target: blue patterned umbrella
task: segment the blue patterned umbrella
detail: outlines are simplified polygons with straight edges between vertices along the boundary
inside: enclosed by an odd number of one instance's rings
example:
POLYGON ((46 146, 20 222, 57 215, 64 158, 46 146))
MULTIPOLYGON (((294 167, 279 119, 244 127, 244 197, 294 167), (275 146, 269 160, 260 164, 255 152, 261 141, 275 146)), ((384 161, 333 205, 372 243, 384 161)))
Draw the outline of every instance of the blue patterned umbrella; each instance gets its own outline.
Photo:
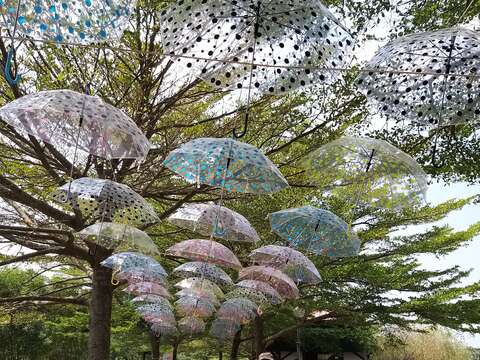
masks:
POLYGON ((133 252, 124 252, 118 253, 112 255, 100 263, 102 266, 113 269, 120 272, 127 272, 132 269, 139 269, 137 268, 149 269, 151 273, 154 271, 157 273, 161 274, 165 277, 167 277, 167 273, 163 268, 157 261, 150 257, 139 253, 133 252))
POLYGON ((320 255, 325 255, 331 257, 335 257, 354 256, 358 254, 360 247, 360 241, 356 235, 350 232, 348 224, 336 215, 329 211, 308 206, 303 207, 283 210, 270 214, 270 222, 272 230, 285 240, 297 247, 302 248, 320 255))
POLYGON ((227 191, 256 194, 273 193, 288 186, 287 182, 277 167, 258 149, 251 145, 226 138, 198 138, 187 143, 170 153, 164 161, 164 165, 190 182, 193 183, 224 187, 227 191))
POLYGON ((128 24, 129 17, 135 5, 135 1, 117 0, 79 0, 75 1, 69 0, 56 1, 50 0, 25 0, 21 1, 17 0, 2 0, 0 4, 0 27, 13 29, 16 21, 17 25, 16 30, 23 35, 36 39, 61 42, 65 41, 69 42, 86 44, 96 42, 111 41, 119 38, 128 24))

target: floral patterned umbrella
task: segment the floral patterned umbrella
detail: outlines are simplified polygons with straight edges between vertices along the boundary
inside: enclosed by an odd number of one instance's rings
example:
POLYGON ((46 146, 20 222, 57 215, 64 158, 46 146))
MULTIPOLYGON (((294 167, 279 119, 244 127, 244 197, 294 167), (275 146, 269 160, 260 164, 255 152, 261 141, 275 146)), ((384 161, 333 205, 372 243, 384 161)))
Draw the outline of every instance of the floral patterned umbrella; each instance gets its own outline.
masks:
POLYGON ((56 2, 48 0, 3 0, 0 4, 0 24, 2 28, 13 28, 16 24, 16 30, 23 35, 35 39, 59 42, 64 42, 85 44, 118 40, 129 23, 129 17, 135 7, 135 1, 118 0, 114 1, 102 0, 63 1, 56 2), (19 5, 18 18, 16 9, 19 5))
POLYGON ((254 262, 260 265, 265 265, 280 269, 297 283, 316 284, 321 281, 321 277, 316 267, 305 255, 298 251, 289 247, 274 245, 267 245, 254 250, 253 250, 249 256, 254 262))
POLYGON ((159 221, 159 219, 151 205, 137 193, 127 186, 110 180, 87 178, 80 178, 64 185, 52 195, 57 202, 70 204, 76 210, 80 212, 85 219, 127 224, 133 226, 138 227, 155 223, 159 221))
POLYGON ((290 299, 295 299, 299 297, 299 293, 298 289, 293 280, 283 273, 277 269, 265 266, 250 266, 241 270, 239 274, 239 280, 256 280, 265 282, 272 286, 283 298, 290 299))
POLYGON ((10 125, 39 139, 60 148, 75 147, 89 154, 108 159, 141 159, 145 158, 151 146, 148 140, 132 119, 120 110, 104 102, 101 98, 84 94, 69 90, 48 90, 24 96, 5 105, 0 110, 0 117, 10 125))
POLYGON ((235 321, 226 319, 215 319, 212 324, 210 332, 210 335, 215 338, 222 342, 228 339, 232 339, 235 335, 241 328, 241 324, 235 321))
POLYGON ((256 318, 258 315, 258 306, 253 302, 245 298, 233 298, 235 299, 230 299, 224 302, 218 311, 216 315, 217 319, 228 320, 233 321, 241 324, 245 324, 256 318))
POLYGON ((244 280, 237 283, 236 286, 238 288, 248 289, 263 293, 270 303, 275 305, 281 303, 283 300, 280 294, 271 286, 267 283, 262 281, 254 280, 244 280))
POLYGON ((198 278, 192 277, 194 278, 190 278, 184 279, 174 285, 176 288, 183 289, 188 289, 204 291, 209 292, 215 295, 219 299, 224 299, 224 294, 220 287, 214 283, 209 280, 205 279, 198 278))
POLYGON ((175 294, 178 298, 185 297, 199 298, 207 301, 211 303, 215 306, 220 306, 220 303, 215 294, 209 291, 202 290, 198 289, 183 289, 179 291, 175 294))
POLYGON ((350 256, 354 256, 358 254, 360 247, 360 242, 356 235, 350 233, 348 224, 334 214, 329 211, 308 206, 304 207, 282 210, 269 215, 271 227, 274 232, 290 243, 297 247, 303 248, 319 255, 324 255, 332 257, 350 256))
POLYGON ((193 316, 203 318, 208 318, 214 313, 215 309, 214 305, 208 301, 200 298, 189 297, 183 297, 178 299, 175 303, 176 308, 179 315, 183 317, 189 316, 193 316))
POLYGON ((100 263, 101 265, 106 267, 111 268, 119 272, 127 272, 133 269, 143 268, 147 269, 151 272, 155 272, 164 276, 162 277, 167 277, 167 273, 163 268, 157 261, 150 257, 139 253, 133 252, 124 252, 120 253, 114 254, 109 257, 100 263))
POLYGON ((213 236, 231 241, 254 243, 261 240, 255 230, 250 224, 247 219, 240 214, 225 207, 210 203, 208 204, 189 204, 184 206, 168 217, 167 221, 180 227, 192 230, 204 236, 209 236, 213 234, 213 236))
POLYGON ((172 151, 164 161, 164 165, 190 182, 200 184, 206 184, 212 186, 219 186, 229 191, 234 192, 260 194, 276 192, 288 186, 287 182, 276 166, 258 149, 251 145, 226 138, 197 138, 172 151))
POLYGON ((477 75, 480 67, 480 58, 477 53, 480 46, 480 37, 479 32, 457 27, 427 32, 410 34, 393 40, 379 50, 366 66, 370 71, 362 72, 357 80, 358 85, 368 97, 376 102, 382 112, 399 121, 409 120, 423 125, 444 126, 468 122, 478 123, 480 119, 480 80, 477 75))
POLYGON ((189 277, 198 277, 202 278, 207 279, 221 286, 232 286, 233 282, 229 275, 221 269, 215 265, 203 262, 188 262, 177 267, 171 272, 178 277, 188 278, 189 277))
POLYGON ((143 253, 153 255, 158 255, 159 252, 158 248, 149 236, 144 232, 131 226, 124 224, 119 224, 107 222, 102 222, 91 225, 77 233, 77 236, 82 240, 97 244, 108 249, 119 250, 123 249, 126 250, 137 250, 143 253))
POLYGON ((140 282, 131 284, 126 288, 124 290, 125 292, 130 293, 137 295, 151 294, 166 297, 164 298, 170 299, 172 298, 171 294, 162 286, 158 284, 150 282, 144 282, 140 282))
POLYGON ((398 209, 407 208, 424 202, 428 185, 426 174, 417 162, 407 154, 383 140, 368 138, 344 137, 324 145, 307 156, 303 164, 309 177, 321 186, 335 184, 325 195, 350 196, 355 206, 360 202, 369 204, 379 208, 398 209))
POLYGON ((180 332, 184 334, 191 335, 199 334, 205 331, 206 325, 204 321, 200 318, 192 316, 188 316, 190 317, 185 317, 181 319, 178 323, 178 328, 180 332))
POLYGON ((176 257, 207 262, 215 264, 224 267, 231 268, 237 270, 242 267, 239 261, 232 251, 223 245, 214 241, 197 239, 183 241, 172 246, 165 251, 166 255, 176 257))

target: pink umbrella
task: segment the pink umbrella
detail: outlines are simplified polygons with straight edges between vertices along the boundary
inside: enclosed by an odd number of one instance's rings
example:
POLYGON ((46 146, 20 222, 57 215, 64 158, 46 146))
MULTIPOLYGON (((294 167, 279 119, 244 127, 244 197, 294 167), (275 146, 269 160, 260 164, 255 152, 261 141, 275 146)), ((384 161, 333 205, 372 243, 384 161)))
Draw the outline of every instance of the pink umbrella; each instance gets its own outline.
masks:
POLYGON ((203 299, 210 302, 215 306, 219 306, 220 304, 219 300, 217 298, 214 293, 200 289, 183 289, 174 294, 178 297, 191 297, 203 299))
POLYGON ((150 282, 141 282, 135 283, 130 285, 124 289, 125 292, 132 293, 136 295, 152 294, 167 298, 172 298, 171 294, 162 286, 158 284, 150 282))
POLYGON ((183 258, 195 261, 201 261, 215 264, 221 266, 238 270, 242 268, 242 266, 240 262, 233 252, 225 246, 214 241, 198 239, 191 239, 176 244, 166 250, 166 255, 170 256, 183 258))
POLYGON ((283 300, 281 296, 272 286, 265 282, 256 280, 244 280, 237 283, 236 287, 245 289, 249 289, 257 291, 263 293, 269 301, 270 303, 275 304, 279 304, 283 300))
POLYGON ((258 314, 258 306, 253 302, 245 298, 233 298, 235 299, 230 299, 224 302, 220 308, 217 313, 217 318, 219 319, 233 321, 242 324, 246 324, 255 318, 258 314))
POLYGON ((241 270, 239 276, 239 280, 253 280, 262 281, 267 283, 273 287, 279 294, 285 298, 290 299, 295 299, 299 297, 299 291, 292 279, 279 270, 271 267, 263 266, 251 266, 241 270))
POLYGON ((214 305, 207 301, 203 299, 191 297, 182 297, 175 302, 178 314, 183 317, 192 316, 203 318, 207 318, 211 316, 215 310, 214 305))

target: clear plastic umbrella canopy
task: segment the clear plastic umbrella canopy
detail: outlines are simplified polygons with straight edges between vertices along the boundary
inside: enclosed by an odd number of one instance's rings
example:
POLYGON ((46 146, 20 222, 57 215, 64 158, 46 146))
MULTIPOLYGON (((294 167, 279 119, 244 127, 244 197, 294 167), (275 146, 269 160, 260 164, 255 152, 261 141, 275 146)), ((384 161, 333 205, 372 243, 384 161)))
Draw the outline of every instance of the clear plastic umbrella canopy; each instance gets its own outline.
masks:
POLYGON ((192 316, 203 318, 207 318, 211 316, 215 312, 215 308, 213 304, 206 300, 200 298, 196 298, 188 296, 179 298, 175 303, 176 308, 179 315, 183 317, 192 316))
POLYGON ((358 86, 368 97, 376 102, 383 113, 399 121, 408 120, 425 125, 442 126, 464 123, 478 123, 480 119, 480 80, 477 75, 480 64, 480 35, 476 31, 455 27, 430 32, 416 33, 394 39, 379 50, 366 66, 370 71, 362 72, 357 80, 358 86))
POLYGON ((283 300, 281 296, 272 286, 265 282, 256 280, 242 280, 236 284, 236 287, 249 290, 254 290, 263 293, 268 300, 272 304, 280 304, 283 300))
POLYGON ((154 263, 153 266, 144 267, 146 266, 133 267, 129 267, 124 271, 120 271, 114 275, 118 281, 125 281, 130 284, 140 282, 142 281, 155 282, 167 288, 168 284, 165 274, 165 270, 161 267, 157 267, 154 263))
POLYGON ((241 324, 235 321, 226 319, 215 319, 212 324, 210 331, 210 335, 215 338, 222 342, 228 339, 232 339, 235 335, 241 328, 241 324))
POLYGON ((206 326, 205 321, 200 318, 192 316, 188 316, 190 317, 185 317, 179 320, 178 323, 178 330, 182 333, 188 335, 192 335, 199 334, 205 331, 206 326))
POLYGON ((144 295, 148 294, 161 296, 171 300, 172 296, 162 285, 155 283, 143 281, 143 282, 134 283, 130 285, 124 289, 125 292, 137 295, 144 295))
POLYGON ((242 267, 240 262, 233 252, 225 246, 214 241, 198 239, 190 239, 192 240, 187 240, 177 243, 166 250, 166 255, 176 257, 207 262, 218 265, 223 267, 230 268, 237 270, 242 267))
POLYGON ((160 303, 164 305, 173 309, 173 308, 168 300, 164 297, 159 295, 153 294, 144 294, 137 296, 131 300, 132 303, 142 305, 149 304, 160 303))
POLYGON ((232 286, 233 282, 229 275, 224 271, 220 268, 212 264, 204 262, 189 262, 176 267, 172 272, 172 274, 182 278, 197 277, 207 279, 221 286, 232 286))
POLYGON ((220 319, 233 321, 241 324, 245 324, 256 318, 258 314, 258 307, 255 303, 248 299, 244 298, 233 298, 225 301, 217 312, 216 317, 220 319))
POLYGON ((159 263, 154 259, 148 256, 139 253, 133 252, 124 252, 120 253, 114 254, 109 257, 101 262, 101 265, 106 267, 111 268, 119 272, 127 272, 131 270, 135 270, 141 268, 163 275, 163 277, 167 277, 167 273, 159 263))
POLYGON ((151 146, 148 140, 132 119, 120 110, 104 102, 101 98, 84 94, 69 90, 48 90, 26 95, 3 106, 0 110, 0 117, 10 125, 60 149, 77 148, 89 154, 108 159, 141 159, 145 158, 151 146))
POLYGON ((176 334, 177 333, 177 329, 175 325, 175 324, 166 323, 162 322, 154 322, 151 326, 151 328, 152 332, 158 336, 172 336, 176 334))
POLYGON ((126 224, 137 227, 152 224, 158 222, 159 218, 150 204, 141 196, 126 185, 109 180, 83 177, 75 180, 60 187, 52 196, 57 202, 70 204, 76 210, 80 212, 85 219, 126 224))
POLYGON ((209 292, 215 295, 219 299, 224 299, 224 294, 220 287, 214 283, 209 280, 205 279, 192 277, 193 278, 187 278, 175 284, 174 286, 179 289, 187 289, 204 291, 209 292))
POLYGON ((158 248, 149 236, 144 232, 129 225, 106 222, 101 222, 89 226, 77 233, 77 235, 80 239, 97 244, 108 249, 117 250, 136 250, 146 254, 155 255, 159 254, 158 248))
POLYGON ((265 294, 257 290, 248 288, 244 288, 238 287, 231 291, 226 294, 225 297, 228 300, 234 299, 243 298, 247 299, 258 305, 270 305, 271 303, 265 294))
POLYGON ((288 186, 287 182, 277 167, 258 149, 254 146, 227 138, 197 138, 172 151, 164 161, 164 165, 174 172, 185 178, 188 182, 213 186, 219 186, 230 192, 250 193, 255 194, 274 193, 288 186))
POLYGON ((188 69, 197 69, 197 73, 213 86, 230 89, 252 88, 263 93, 283 93, 315 83, 327 83, 335 77, 335 73, 324 68, 342 67, 347 60, 352 39, 348 32, 320 1, 288 0, 272 0, 268 1, 246 0, 231 1, 211 0, 187 0, 173 3, 162 14, 162 25, 163 45, 167 54, 186 56, 173 59, 181 66, 188 69))
POLYGON ((170 304, 167 302, 164 303, 160 302, 154 302, 156 303, 143 304, 136 307, 136 311, 143 316, 152 319, 156 316, 158 318, 162 317, 163 321, 168 322, 175 322, 175 317, 170 304))
POLYGON ((0 24, 2 28, 13 29, 16 21, 16 31, 22 35, 41 40, 86 44, 100 42, 118 40, 129 23, 129 17, 135 7, 135 1, 118 0, 114 1, 102 0, 62 1, 40 0, 3 0, 0 5, 0 24), (20 5, 17 19, 16 12, 20 1, 20 5))
POLYGON ((274 288, 283 298, 288 299, 295 299, 299 297, 299 291, 296 285, 291 278, 290 278, 281 271, 271 267, 263 266, 250 266, 241 270, 239 274, 239 280, 256 280, 260 281, 265 282, 274 288))
POLYGON ((332 194, 342 197, 349 196, 354 204, 365 203, 381 208, 400 209, 421 204, 425 201, 427 186, 427 176, 419 164, 410 156, 386 141, 370 138, 343 137, 326 144, 308 155, 303 164, 308 176, 321 187, 326 188, 325 195, 332 194))
POLYGON ((179 291, 175 294, 178 298, 185 297, 199 298, 207 301, 211 303, 215 306, 219 306, 221 304, 220 303, 215 294, 209 291, 202 290, 198 289, 183 289, 179 291))
POLYGON ((210 203, 208 204, 189 204, 179 209, 167 218, 167 221, 182 228, 188 229, 198 233, 204 236, 209 236, 213 234, 213 236, 231 241, 254 243, 260 240, 259 236, 255 230, 250 224, 247 219, 240 214, 225 207, 210 203))
POLYGON ((316 284, 321 281, 321 277, 316 267, 305 255, 298 251, 289 247, 274 245, 267 245, 254 250, 253 250, 249 256, 254 262, 260 265, 265 265, 277 268, 286 274, 297 283, 316 284))
POLYGON ((353 256, 357 255, 360 249, 360 242, 357 236, 351 232, 347 223, 337 216, 328 210, 320 209, 308 206, 298 208, 286 209, 270 214, 269 217, 272 230, 281 237, 286 240, 294 246, 301 248, 319 255, 323 255, 331 257, 338 257, 353 256))

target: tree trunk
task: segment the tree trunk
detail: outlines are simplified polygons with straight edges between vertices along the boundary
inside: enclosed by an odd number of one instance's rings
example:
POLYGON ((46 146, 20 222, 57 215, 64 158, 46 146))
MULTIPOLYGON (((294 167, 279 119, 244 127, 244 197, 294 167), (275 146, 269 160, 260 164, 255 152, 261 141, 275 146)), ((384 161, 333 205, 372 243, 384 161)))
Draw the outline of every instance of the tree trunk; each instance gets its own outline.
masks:
POLYGON ((153 332, 150 332, 150 336, 151 350, 152 355, 151 360, 160 360, 160 338, 156 336, 153 332))
POLYGON ((177 343, 175 343, 174 345, 173 343, 172 359, 173 360, 177 360, 177 353, 179 344, 177 343))
POLYGON ((264 352, 265 348, 263 319, 259 316, 255 318, 254 325, 254 336, 255 354, 257 360, 259 356, 259 355, 264 352))
POLYGON ((232 346, 230 356, 230 360, 237 360, 238 356, 239 349, 241 342, 241 336, 242 328, 240 328, 240 329, 235 335, 232 342, 232 346))
POLYGON ((111 279, 112 273, 111 269, 105 268, 98 264, 93 268, 92 283, 92 288, 89 313, 90 317, 89 322, 89 333, 88 356, 88 360, 108 360, 110 351, 110 334, 112 302, 113 288, 111 284, 111 279))

